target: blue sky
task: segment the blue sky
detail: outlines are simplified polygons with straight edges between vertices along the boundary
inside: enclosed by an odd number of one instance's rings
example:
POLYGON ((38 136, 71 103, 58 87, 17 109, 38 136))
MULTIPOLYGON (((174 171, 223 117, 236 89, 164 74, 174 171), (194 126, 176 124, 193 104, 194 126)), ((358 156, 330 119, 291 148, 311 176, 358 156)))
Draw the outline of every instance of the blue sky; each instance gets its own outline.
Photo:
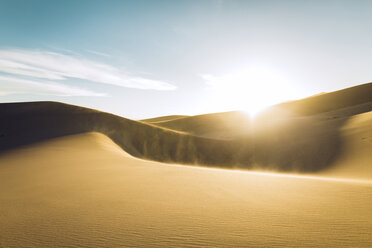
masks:
POLYGON ((242 109, 250 109, 254 106, 262 106, 327 91, 331 91, 372 81, 372 1, 229 1, 225 0, 171 1, 72 1, 0 0, 0 102, 48 100, 55 100, 99 109, 135 119, 172 114, 195 114, 242 109))

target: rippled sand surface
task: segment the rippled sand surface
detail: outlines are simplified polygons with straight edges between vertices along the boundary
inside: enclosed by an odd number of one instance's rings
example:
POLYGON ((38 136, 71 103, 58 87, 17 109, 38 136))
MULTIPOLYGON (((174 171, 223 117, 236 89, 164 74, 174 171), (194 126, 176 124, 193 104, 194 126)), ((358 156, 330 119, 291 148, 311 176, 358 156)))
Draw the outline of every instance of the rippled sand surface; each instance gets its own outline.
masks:
POLYGON ((372 183, 368 180, 330 178, 259 173, 170 165, 136 159, 126 154, 104 135, 89 133, 60 138, 16 150, 0 155, 0 247, 271 247, 372 247, 372 183))

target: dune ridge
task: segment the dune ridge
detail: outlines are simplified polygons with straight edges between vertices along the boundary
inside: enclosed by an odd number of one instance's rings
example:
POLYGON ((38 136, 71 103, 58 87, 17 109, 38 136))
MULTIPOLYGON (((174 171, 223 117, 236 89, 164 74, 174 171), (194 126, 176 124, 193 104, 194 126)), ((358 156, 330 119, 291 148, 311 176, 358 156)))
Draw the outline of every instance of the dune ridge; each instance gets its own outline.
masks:
POLYGON ((185 115, 171 115, 169 116, 164 116, 152 118, 146 119, 142 119, 141 121, 149 123, 158 123, 167 121, 174 120, 186 117, 189 117, 185 115))

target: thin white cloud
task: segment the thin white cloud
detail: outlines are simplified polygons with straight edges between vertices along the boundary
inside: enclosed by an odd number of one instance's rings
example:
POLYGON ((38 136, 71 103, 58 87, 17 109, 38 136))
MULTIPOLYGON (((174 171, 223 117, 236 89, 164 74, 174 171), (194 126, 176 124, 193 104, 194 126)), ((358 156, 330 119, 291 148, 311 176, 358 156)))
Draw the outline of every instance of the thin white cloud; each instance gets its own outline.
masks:
POLYGON ((87 52, 97 55, 109 58, 109 57, 113 57, 110 55, 105 53, 92 50, 86 50, 87 52))
POLYGON ((177 88, 173 85, 162 81, 133 76, 126 73, 113 66, 106 64, 86 59, 81 57, 45 51, 17 50, 0 50, 0 72, 10 73, 16 75, 32 77, 51 80, 65 80, 69 78, 74 78, 86 80, 93 82, 119 86, 124 87, 140 89, 167 90, 173 90, 177 88))
POLYGON ((15 77, 5 76, 0 76, 0 95, 25 94, 49 95, 60 96, 106 96, 106 94, 94 92, 86 89, 82 89, 77 87, 73 87, 63 84, 49 81, 45 82, 41 82, 32 80, 20 79, 15 77))

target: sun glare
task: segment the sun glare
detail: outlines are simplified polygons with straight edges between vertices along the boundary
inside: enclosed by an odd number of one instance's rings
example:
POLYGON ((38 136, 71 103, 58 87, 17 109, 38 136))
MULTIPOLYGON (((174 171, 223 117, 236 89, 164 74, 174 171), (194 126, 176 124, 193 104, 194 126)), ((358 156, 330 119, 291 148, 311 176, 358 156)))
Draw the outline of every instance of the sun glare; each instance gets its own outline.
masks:
POLYGON ((215 98, 213 102, 214 106, 219 107, 224 110, 227 109, 232 109, 241 110, 253 117, 258 113, 268 107, 277 103, 297 98, 294 90, 286 79, 280 74, 274 71, 263 68, 253 67, 247 69, 234 72, 220 77, 216 77, 211 75, 203 75, 203 78, 206 80, 212 91, 213 98, 215 98))

